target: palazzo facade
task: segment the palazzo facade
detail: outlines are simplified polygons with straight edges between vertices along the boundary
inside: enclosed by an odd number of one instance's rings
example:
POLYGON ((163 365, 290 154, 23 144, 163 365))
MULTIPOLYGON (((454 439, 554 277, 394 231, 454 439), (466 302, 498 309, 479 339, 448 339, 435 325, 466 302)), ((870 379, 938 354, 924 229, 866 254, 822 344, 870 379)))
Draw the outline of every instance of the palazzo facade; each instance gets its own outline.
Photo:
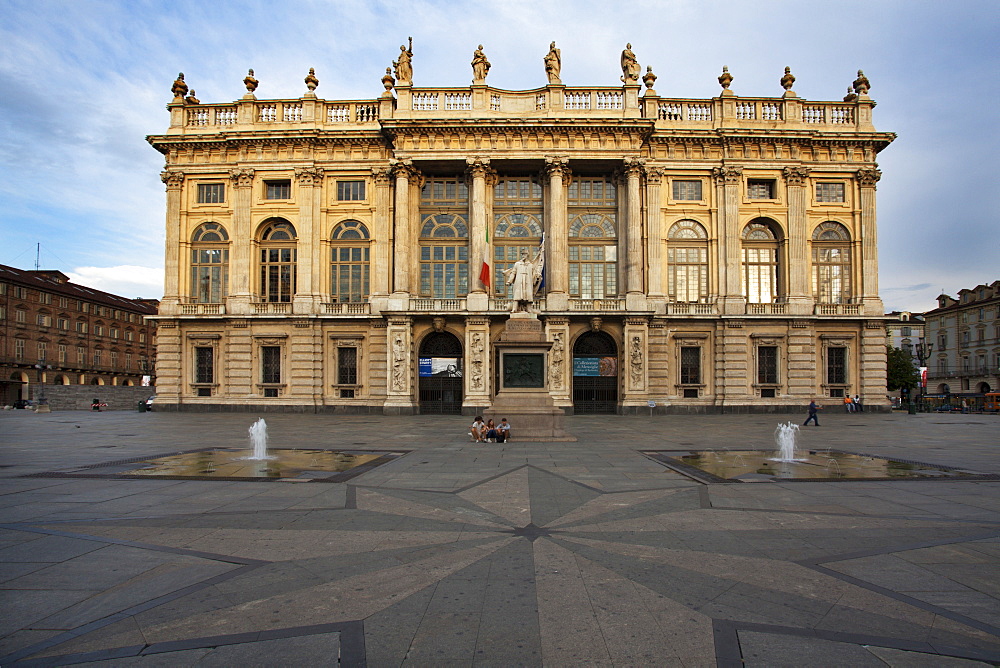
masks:
POLYGON ((233 103, 201 104, 176 81, 168 131, 147 139, 166 159, 166 283, 158 318, 158 409, 349 412, 480 412, 491 405, 499 384, 495 346, 513 308, 504 274, 524 252, 545 262, 533 305, 551 346, 545 360, 546 385, 556 405, 573 412, 799 411, 812 397, 838 404, 838 396, 861 394, 872 408, 885 403, 885 325, 877 281, 876 156, 895 136, 874 130, 867 80, 861 76, 844 102, 811 102, 796 96, 787 72, 776 98, 736 96, 724 71, 720 96, 708 100, 659 97, 650 71, 641 84, 623 56, 623 86, 564 86, 556 74, 541 88, 513 92, 488 86, 482 66, 468 88, 422 88, 386 72, 384 93, 376 99, 331 101, 317 97, 313 72, 300 99, 259 100, 251 70, 245 97, 233 103))

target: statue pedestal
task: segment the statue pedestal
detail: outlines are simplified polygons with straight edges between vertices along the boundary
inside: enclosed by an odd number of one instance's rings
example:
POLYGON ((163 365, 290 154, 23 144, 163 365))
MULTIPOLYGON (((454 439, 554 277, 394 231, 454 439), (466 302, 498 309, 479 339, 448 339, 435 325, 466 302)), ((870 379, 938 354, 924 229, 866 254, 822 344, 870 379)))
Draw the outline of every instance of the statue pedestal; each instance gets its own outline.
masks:
POLYGON ((545 337, 543 326, 534 313, 513 313, 507 323, 505 330, 494 345, 498 352, 500 387, 491 407, 484 412, 484 417, 499 424, 501 418, 507 418, 512 426, 512 442, 527 441, 577 441, 563 429, 564 410, 555 406, 548 389, 548 352, 552 345, 545 337))

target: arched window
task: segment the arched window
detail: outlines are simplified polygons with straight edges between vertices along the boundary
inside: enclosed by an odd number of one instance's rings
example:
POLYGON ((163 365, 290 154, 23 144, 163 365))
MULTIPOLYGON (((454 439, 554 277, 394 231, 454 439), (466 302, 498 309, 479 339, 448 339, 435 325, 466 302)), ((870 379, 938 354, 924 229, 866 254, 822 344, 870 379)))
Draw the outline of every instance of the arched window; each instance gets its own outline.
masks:
POLYGON ((219 223, 208 222, 199 226, 192 236, 191 259, 191 273, 190 296, 195 303, 220 303, 224 301, 228 291, 229 238, 225 229, 219 223))
POLYGON ((675 302, 704 302, 708 296, 708 236, 704 227, 695 220, 685 219, 673 223, 668 232, 668 278, 667 283, 669 300, 675 302))
POLYGON ((259 239, 260 263, 260 294, 263 302, 290 302, 296 290, 296 232, 291 223, 282 219, 275 218, 266 221, 261 231, 259 239))
POLYGON ((780 230, 774 221, 766 218, 757 218, 746 225, 742 235, 742 248, 743 290, 748 303, 772 303, 779 300, 780 278, 780 230))
POLYGON ((829 221, 816 226, 812 239, 812 285, 814 298, 819 303, 836 304, 849 303, 851 296, 851 260, 850 235, 847 229, 840 223, 829 221))
POLYGON ((504 282, 502 272, 517 262, 522 251, 528 251, 529 258, 534 258, 540 244, 542 235, 542 226, 540 216, 524 213, 506 213, 497 215, 497 221, 494 238, 494 280, 496 292, 510 298, 513 286, 504 282))
POLYGON ((466 295, 468 289, 468 229, 465 215, 450 213, 430 214, 423 218, 420 234, 420 294, 426 297, 441 298, 455 298, 466 295))
POLYGON ((369 297, 370 236, 366 226, 357 220, 348 220, 340 223, 334 228, 331 238, 331 294, 334 302, 363 302, 369 297))
POLYGON ((606 177, 577 177, 569 186, 567 199, 569 222, 568 246, 569 258, 569 291, 571 296, 584 299, 597 299, 618 296, 617 270, 617 239, 616 226, 617 188, 611 179, 606 177))

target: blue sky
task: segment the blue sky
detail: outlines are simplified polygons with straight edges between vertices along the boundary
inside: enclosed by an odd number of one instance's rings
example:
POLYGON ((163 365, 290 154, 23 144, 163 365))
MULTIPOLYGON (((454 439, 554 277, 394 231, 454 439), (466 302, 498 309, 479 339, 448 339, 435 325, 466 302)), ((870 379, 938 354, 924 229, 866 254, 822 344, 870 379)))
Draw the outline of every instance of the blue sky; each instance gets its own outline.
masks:
POLYGON ((488 83, 506 89, 527 89, 545 84, 541 59, 553 39, 563 51, 562 79, 569 85, 616 85, 620 76, 619 53, 629 41, 642 66, 653 65, 660 96, 711 97, 720 91, 716 79, 723 65, 729 65, 736 94, 778 96, 784 66, 793 68, 798 96, 816 100, 840 100, 860 67, 872 81, 875 127, 900 135, 878 158, 883 174, 878 190, 880 289, 888 311, 933 309, 935 295, 1000 279, 1000 242, 996 215, 997 169, 990 159, 997 151, 1000 2, 992 1, 699 1, 623 2, 514 0, 479 2, 289 0, 283 1, 4 0, 0 34, 0 263, 32 269, 40 242, 42 268, 58 268, 84 284, 128 296, 159 297, 162 293, 164 191, 159 176, 164 161, 143 138, 167 129, 171 82, 180 70, 203 103, 233 101, 245 92, 241 81, 251 66, 260 82, 258 98, 298 97, 304 92, 303 77, 312 66, 321 82, 317 95, 329 99, 374 99, 382 90, 379 79, 407 36, 414 36, 414 77, 416 86, 468 85, 472 50, 481 42, 492 64, 488 83))

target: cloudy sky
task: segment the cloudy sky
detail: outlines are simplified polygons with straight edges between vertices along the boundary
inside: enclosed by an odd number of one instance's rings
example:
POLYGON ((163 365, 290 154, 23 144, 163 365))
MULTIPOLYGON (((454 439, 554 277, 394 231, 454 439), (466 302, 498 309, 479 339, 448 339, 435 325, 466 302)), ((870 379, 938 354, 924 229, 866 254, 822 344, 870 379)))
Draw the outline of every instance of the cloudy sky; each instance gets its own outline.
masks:
POLYGON ((407 36, 413 36, 416 86, 468 85, 472 50, 481 42, 492 64, 488 83, 505 89, 529 89, 545 84, 541 59, 553 39, 563 51, 563 82, 569 85, 618 85, 620 50, 630 41, 643 67, 653 65, 660 96, 711 97, 720 91, 716 79, 723 64, 734 74, 733 91, 746 96, 778 96, 784 66, 791 66, 800 98, 838 101, 861 67, 872 82, 876 128, 900 135, 878 158, 884 176, 878 186, 880 290, 888 310, 928 310, 936 295, 1000 279, 1000 237, 996 212, 997 168, 989 159, 997 153, 999 0, 829 0, 822 2, 755 0, 568 1, 552 0, 437 1, 287 0, 283 3, 248 0, 1 0, 0 51, 0 264, 32 269, 39 242, 41 268, 60 269, 82 283, 127 296, 158 297, 162 294, 164 191, 158 176, 164 162, 143 137, 167 129, 171 82, 180 70, 203 103, 233 101, 245 92, 241 81, 251 66, 260 82, 258 98, 299 97, 308 67, 314 67, 321 81, 318 96, 329 99, 375 98, 382 90, 379 79, 407 36))

